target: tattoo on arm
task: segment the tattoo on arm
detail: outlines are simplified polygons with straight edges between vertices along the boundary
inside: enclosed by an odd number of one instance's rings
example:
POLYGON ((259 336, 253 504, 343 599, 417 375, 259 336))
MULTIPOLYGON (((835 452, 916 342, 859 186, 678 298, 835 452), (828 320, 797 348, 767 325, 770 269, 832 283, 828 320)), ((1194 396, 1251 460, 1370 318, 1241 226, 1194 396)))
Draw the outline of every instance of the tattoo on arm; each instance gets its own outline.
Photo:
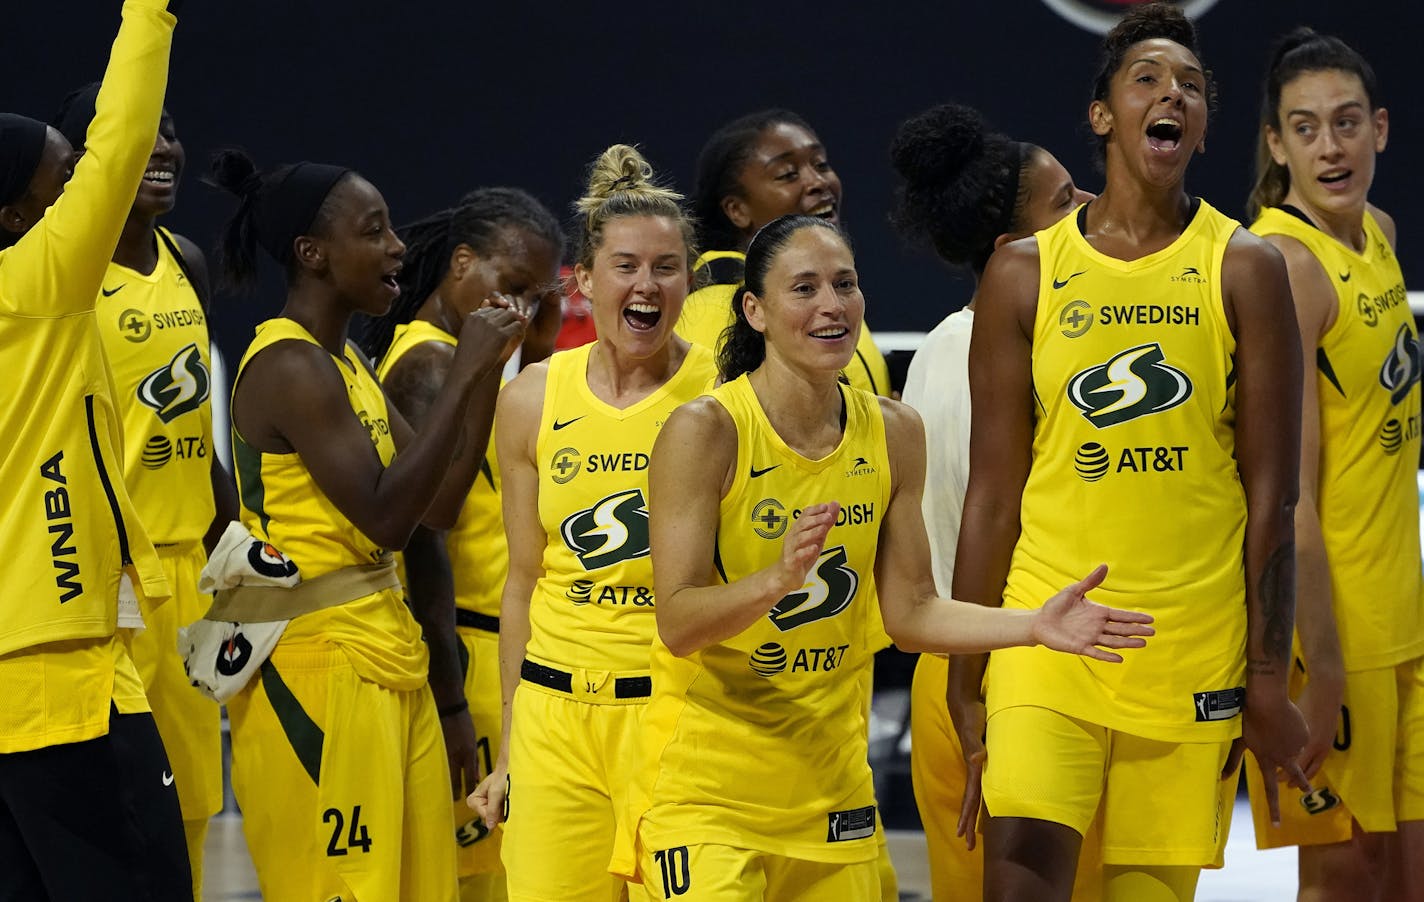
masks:
MULTIPOLYGON (((1295 592, 1294 577, 1295 545, 1292 539, 1281 544, 1269 556, 1262 571, 1258 586, 1261 614, 1263 618, 1263 649, 1272 666, 1288 661, 1291 647, 1295 592)), ((1254 660, 1249 663, 1254 667, 1264 662, 1254 660)))
POLYGON ((386 392, 409 424, 418 431, 439 393, 443 376, 429 366, 407 365, 397 367, 388 375, 385 385, 386 392))

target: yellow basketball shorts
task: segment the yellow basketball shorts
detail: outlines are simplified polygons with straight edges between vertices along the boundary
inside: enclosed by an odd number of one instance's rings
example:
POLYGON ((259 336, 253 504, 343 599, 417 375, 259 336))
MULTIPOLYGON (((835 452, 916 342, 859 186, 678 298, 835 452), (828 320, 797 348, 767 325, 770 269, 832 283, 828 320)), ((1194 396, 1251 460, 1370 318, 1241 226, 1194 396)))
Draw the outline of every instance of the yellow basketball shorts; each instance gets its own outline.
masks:
POLYGON ((198 580, 207 556, 200 542, 179 547, 164 547, 158 552, 173 596, 155 603, 140 593, 140 607, 146 628, 140 631, 122 630, 145 687, 157 726, 172 768, 185 821, 206 819, 222 809, 221 725, 219 705, 196 690, 188 679, 178 650, 178 629, 202 618, 210 603, 210 597, 197 591, 198 580))
POLYGON ((513 699, 512 735, 509 740, 509 790, 502 851, 510 902, 617 902, 626 890, 633 900, 645 898, 643 887, 628 884, 609 873, 618 816, 626 812, 635 775, 640 719, 647 699, 614 701, 614 678, 605 672, 588 681, 582 671, 574 671, 572 684, 579 696, 523 680, 513 699))
POLYGON ((434 703, 428 687, 407 691, 393 690, 360 678, 339 648, 308 646, 277 649, 251 683, 228 703, 233 749, 232 779, 263 898, 269 902, 381 902, 410 899, 456 902, 457 878, 448 764, 434 703))
POLYGON ((983 780, 983 796, 990 816, 1034 818, 1063 824, 1085 835, 1096 817, 1100 823, 1102 863, 1108 865, 1221 867, 1237 781, 1219 779, 1230 749, 1231 742, 1169 743, 1132 736, 1040 707, 1024 706, 1002 709, 988 717, 988 759, 983 780))
MULTIPOLYGON (((983 892, 983 837, 978 837, 975 850, 967 850, 965 840, 955 834, 967 779, 967 771, 957 733, 954 729, 945 700, 948 680, 948 659, 940 655, 921 654, 914 673, 911 694, 911 768, 914 793, 926 837, 932 894, 935 900, 979 899, 983 892)), ((1101 868, 1100 841, 1096 819, 1083 840, 1073 895, 1074 902, 1097 902, 1101 897, 1101 868)))
MULTIPOLYGON (((477 762, 482 778, 491 772, 500 752, 502 732, 502 720, 498 650, 498 634, 477 629, 457 628, 464 668, 464 691, 472 718, 477 745, 477 762)), ((503 873, 500 856, 503 827, 489 831, 479 817, 462 798, 454 801, 455 840, 461 878, 480 874, 503 873)))
MULTIPOLYGON (((1342 710, 1333 745, 1313 783, 1314 791, 1307 795, 1284 783, 1279 784, 1281 827, 1272 827, 1259 768, 1249 756, 1246 768, 1258 848, 1345 842, 1352 837, 1354 820, 1367 832, 1394 832, 1399 821, 1424 820, 1424 656, 1391 667, 1347 673, 1342 710)), ((1291 695, 1297 697, 1309 678, 1300 662, 1292 671, 1291 695)))
POLYGON ((684 902, 819 902, 823 900, 873 900, 881 898, 878 860, 850 864, 807 861, 718 844, 699 844, 661 849, 649 849, 640 842, 644 857, 640 869, 651 899, 684 902))

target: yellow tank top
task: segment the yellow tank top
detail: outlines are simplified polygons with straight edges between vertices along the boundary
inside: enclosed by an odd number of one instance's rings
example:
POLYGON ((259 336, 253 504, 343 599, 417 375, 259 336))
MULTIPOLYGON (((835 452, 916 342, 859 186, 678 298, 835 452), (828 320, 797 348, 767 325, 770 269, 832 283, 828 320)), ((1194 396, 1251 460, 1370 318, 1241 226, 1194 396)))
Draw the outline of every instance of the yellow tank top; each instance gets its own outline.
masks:
MULTIPOLYGON (((489 445, 477 476, 463 504, 455 526, 448 531, 446 544, 454 581, 456 607, 492 617, 499 617, 501 596, 508 571, 509 555, 504 533, 498 470, 493 429, 489 445)), ((398 360, 412 348, 430 340, 455 347, 457 339, 434 324, 423 320, 414 320, 409 323, 397 326, 390 347, 380 362, 377 375, 384 381, 398 360)))
MULTIPOLYGON (((284 552, 297 564, 304 580, 346 567, 372 563, 385 552, 367 537, 322 493, 297 453, 267 454, 248 445, 234 426, 233 443, 243 525, 284 552)), ((289 623, 278 648, 309 644, 326 644, 341 647, 360 676, 395 690, 418 689, 426 680, 428 657, 420 629, 397 591, 386 590, 350 602, 300 616, 289 623)), ((342 358, 332 360, 341 373, 352 410, 366 428, 383 464, 389 465, 395 454, 383 391, 357 353, 348 345, 342 358)), ((319 343, 297 322, 278 317, 260 325, 239 366, 234 383, 235 390, 248 363, 266 347, 285 340, 319 343)))
POLYGON ((644 830, 652 848, 685 843, 688 837, 813 861, 849 862, 875 859, 877 819, 871 773, 867 763, 866 680, 875 647, 871 629, 875 557, 880 527, 890 498, 891 474, 880 402, 868 392, 844 387, 846 424, 841 444, 823 459, 809 460, 790 448, 772 427, 745 375, 710 393, 727 409, 738 429, 734 482, 721 504, 715 560, 723 583, 735 581, 769 565, 781 553, 784 533, 803 508, 834 499, 842 509, 805 587, 778 602, 765 617, 735 637, 679 659, 659 641, 653 645, 653 697, 645 714, 641 792, 646 810, 644 830))
POLYGON ((649 456, 660 427, 675 408, 705 391, 713 383, 714 367, 709 351, 693 345, 677 372, 662 387, 629 408, 616 409, 595 396, 587 383, 588 360, 596 343, 556 353, 549 361, 536 453, 540 470, 538 507, 548 540, 531 602, 529 654, 551 664, 614 671, 646 670, 654 630, 652 565, 648 546, 647 471, 649 456))
POLYGON ((1037 234, 1042 270, 1032 346, 1032 373, 1036 410, 1031 469, 1022 498, 1022 531, 1013 555, 1004 598, 1005 608, 1033 608, 1104 561, 1110 568, 1106 583, 1092 594, 1102 604, 1146 611, 1155 617, 1156 634, 1144 649, 1123 651, 1124 664, 1109 664, 1032 647, 993 652, 987 682, 990 711, 1021 704, 1042 706, 1123 732, 1168 742, 1224 740, 1238 734, 1244 687, 1246 621, 1243 551, 1246 505, 1234 458, 1234 338, 1225 319, 1221 282, 1224 248, 1239 224, 1202 202, 1188 226, 1172 245, 1133 262, 1108 257, 1091 247, 1081 232, 1082 211, 1037 234))
POLYGON ((1420 356, 1417 330, 1407 300, 1401 269, 1389 242, 1371 213, 1364 217, 1366 248, 1359 254, 1285 209, 1268 207, 1251 227, 1257 235, 1285 235, 1299 241, 1317 257, 1338 294, 1338 316, 1318 345, 1315 360, 1320 423, 1318 509, 1329 564, 1338 631, 1347 671, 1389 667, 1424 654, 1424 578, 1421 574, 1417 473, 1420 451, 1420 356))
POLYGON ((215 511, 210 484, 212 441, 209 340, 205 314, 194 290, 163 240, 157 238, 158 264, 149 276, 111 262, 97 304, 97 318, 104 349, 115 380, 124 433, 124 479, 151 539, 158 544, 200 542, 210 525, 215 511))
MULTIPOLYGON (((733 316, 731 305, 736 282, 718 282, 702 287, 688 296, 676 327, 676 333, 691 343, 704 346, 716 353, 723 331, 732 324, 733 316)), ((843 373, 852 386, 887 397, 891 391, 890 377, 885 359, 876 346, 869 326, 862 324, 855 356, 843 373)), ((727 264, 736 264, 732 273, 720 272, 714 278, 733 278, 740 282, 741 267, 746 255, 736 251, 709 251, 701 256, 695 264, 695 270, 705 271, 714 266, 722 270, 728 269, 727 264)))

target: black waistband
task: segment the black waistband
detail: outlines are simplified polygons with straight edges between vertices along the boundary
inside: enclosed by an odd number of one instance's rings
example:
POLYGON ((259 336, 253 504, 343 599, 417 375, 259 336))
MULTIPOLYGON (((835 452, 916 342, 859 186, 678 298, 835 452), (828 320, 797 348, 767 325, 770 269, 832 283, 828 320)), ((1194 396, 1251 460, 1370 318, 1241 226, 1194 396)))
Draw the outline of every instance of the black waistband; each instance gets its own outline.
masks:
MULTIPOLYGON (((572 674, 526 659, 521 664, 521 677, 529 682, 572 695, 572 674)), ((614 692, 615 698, 646 698, 651 696, 651 677, 620 677, 615 680, 614 692)))
POLYGON ((455 612, 456 626, 476 629, 497 634, 500 628, 500 621, 497 617, 457 608, 455 612))

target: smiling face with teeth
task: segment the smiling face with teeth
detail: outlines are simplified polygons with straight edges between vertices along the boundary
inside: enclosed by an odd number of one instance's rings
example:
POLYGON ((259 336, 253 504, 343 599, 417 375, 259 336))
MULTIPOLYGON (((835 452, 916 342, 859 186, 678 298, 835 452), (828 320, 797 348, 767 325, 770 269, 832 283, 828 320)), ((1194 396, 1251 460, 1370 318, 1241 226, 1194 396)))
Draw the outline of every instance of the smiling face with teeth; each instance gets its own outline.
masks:
POLYGON ((1105 138, 1109 171, 1116 163, 1135 169, 1146 182, 1168 186, 1181 180, 1193 153, 1203 152, 1208 112, 1207 76, 1194 53, 1182 45, 1167 38, 1153 38, 1133 44, 1124 55, 1122 64, 1112 76, 1106 98, 1092 102, 1088 113, 1094 133, 1105 138))
POLYGON ((723 198, 722 209, 730 222, 741 231, 743 249, 761 226, 779 217, 792 214, 813 215, 839 225, 842 189, 840 179, 830 164, 824 146, 813 132, 797 124, 782 122, 770 125, 760 133, 737 177, 738 191, 723 198))
POLYGON ((592 266, 576 265, 575 274, 581 293, 590 300, 598 341, 610 344, 619 354, 641 360, 664 351, 687 296, 691 274, 687 249, 681 223, 665 216, 639 215, 610 219, 603 227, 602 242, 593 256, 592 266))
POLYGON ((748 325, 764 335, 767 362, 778 362, 802 371, 817 372, 832 379, 852 361, 863 321, 865 301, 860 289, 853 254, 843 238, 833 229, 810 225, 797 229, 775 253, 764 278, 761 298, 749 292, 742 298, 748 325))
POLYGON ((133 213, 149 218, 161 216, 171 211, 175 206, 179 181, 186 158, 183 146, 177 135, 173 119, 165 109, 149 162, 135 198, 133 213))

